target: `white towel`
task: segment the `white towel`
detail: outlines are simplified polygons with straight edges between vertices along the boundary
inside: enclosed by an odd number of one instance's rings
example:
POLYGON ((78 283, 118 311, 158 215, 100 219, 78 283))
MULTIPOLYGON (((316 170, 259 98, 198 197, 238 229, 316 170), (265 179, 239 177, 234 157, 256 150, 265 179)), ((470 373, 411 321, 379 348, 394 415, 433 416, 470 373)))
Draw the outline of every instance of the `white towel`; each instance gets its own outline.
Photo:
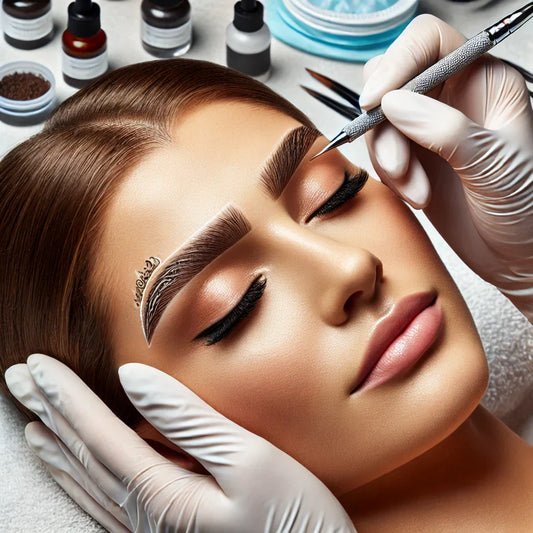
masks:
MULTIPOLYGON (((482 404, 505 422, 533 445, 533 327, 500 292, 477 276, 462 262, 421 214, 417 212, 419 218, 462 293, 471 311, 485 348, 490 370, 490 383, 482 404)), ((23 435, 24 422, 20 413, 0 394, 0 531, 11 533, 43 533, 100 532, 104 530, 75 504, 49 476, 46 470, 27 448, 23 435)))
POLYGON ((0 395, 0 531, 7 533, 89 533, 105 532, 103 528, 81 509, 77 505, 52 479, 39 459, 29 450, 24 439, 25 420, 20 413, 4 395, 0 395))

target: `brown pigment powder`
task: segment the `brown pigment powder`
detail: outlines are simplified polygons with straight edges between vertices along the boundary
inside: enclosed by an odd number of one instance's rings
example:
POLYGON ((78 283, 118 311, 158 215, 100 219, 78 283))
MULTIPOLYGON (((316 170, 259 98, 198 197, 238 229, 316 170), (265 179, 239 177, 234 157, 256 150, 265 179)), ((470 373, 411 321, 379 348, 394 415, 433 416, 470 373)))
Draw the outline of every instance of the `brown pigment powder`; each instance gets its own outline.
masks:
POLYGON ((46 80, 41 76, 30 73, 22 73, 16 72, 3 77, 0 81, 0 96, 14 100, 30 100, 38 97, 44 94, 50 87, 50 82, 46 80))

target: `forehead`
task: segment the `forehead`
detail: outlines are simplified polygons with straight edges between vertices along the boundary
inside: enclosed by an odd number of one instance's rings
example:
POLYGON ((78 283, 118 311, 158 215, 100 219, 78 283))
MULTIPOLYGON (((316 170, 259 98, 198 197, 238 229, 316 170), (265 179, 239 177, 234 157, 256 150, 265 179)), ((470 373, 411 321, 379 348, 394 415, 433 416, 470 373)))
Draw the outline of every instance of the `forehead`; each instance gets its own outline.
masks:
POLYGON ((298 121, 279 112, 262 107, 232 102, 218 102, 204 106, 180 119, 174 130, 172 144, 156 149, 124 181, 118 191, 109 211, 106 227, 113 227, 112 235, 106 237, 113 239, 112 249, 125 237, 128 247, 140 262, 153 253, 168 255, 221 209, 226 203, 249 197, 252 189, 257 189, 259 168, 285 132, 300 125, 298 121), (162 230, 173 235, 173 249, 160 249, 163 243, 157 242, 157 236, 162 230), (130 230, 133 225, 136 229, 133 243, 130 230))
POLYGON ((135 286, 136 271, 143 268, 145 259, 154 255, 164 259, 216 214, 229 202, 236 204, 246 211, 250 199, 257 201, 259 169, 285 133, 301 124, 293 118, 268 108, 235 102, 216 102, 201 107, 181 117, 172 133, 172 142, 156 149, 126 178, 118 189, 108 209, 98 255, 100 280, 109 280, 104 292, 113 299, 112 307, 125 306, 135 312, 132 290, 135 286))

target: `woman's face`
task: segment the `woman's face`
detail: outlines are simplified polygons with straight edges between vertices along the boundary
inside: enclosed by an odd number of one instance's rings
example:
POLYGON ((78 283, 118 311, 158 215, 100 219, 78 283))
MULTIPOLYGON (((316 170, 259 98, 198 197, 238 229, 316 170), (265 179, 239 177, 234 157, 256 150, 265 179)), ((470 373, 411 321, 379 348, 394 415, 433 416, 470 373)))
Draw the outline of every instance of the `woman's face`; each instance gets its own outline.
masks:
POLYGON ((304 127, 295 143, 293 130, 302 126, 297 120, 275 111, 238 102, 218 102, 204 106, 181 117, 171 144, 156 149, 123 183, 110 207, 95 276, 112 306, 112 340, 117 366, 130 361, 149 364, 177 378, 221 413, 287 452, 314 473, 338 496, 380 476, 429 449, 457 428, 479 402, 488 383, 487 365, 480 340, 464 301, 416 218, 405 204, 380 182, 370 178, 357 195, 326 215, 316 212, 357 169, 335 149, 310 162, 310 158, 329 141, 304 127), (433 343, 415 365, 378 386, 350 394, 364 364, 363 358, 374 325, 401 299, 414 293, 435 291, 444 318, 433 343), (136 279, 150 256, 162 261, 151 275, 140 308, 135 305, 136 279), (228 332, 224 327, 234 323, 236 306, 246 293, 247 301, 256 301, 254 309, 228 332), (181 253, 190 253, 209 228, 209 244, 199 244, 202 256, 177 262, 178 268, 164 269, 181 253), (150 342, 145 341, 139 310, 143 309, 150 342), (268 190, 264 182, 275 175, 279 180, 268 190), (271 154, 282 145, 286 152, 273 160, 271 154), (289 180, 283 191, 283 159, 289 180))

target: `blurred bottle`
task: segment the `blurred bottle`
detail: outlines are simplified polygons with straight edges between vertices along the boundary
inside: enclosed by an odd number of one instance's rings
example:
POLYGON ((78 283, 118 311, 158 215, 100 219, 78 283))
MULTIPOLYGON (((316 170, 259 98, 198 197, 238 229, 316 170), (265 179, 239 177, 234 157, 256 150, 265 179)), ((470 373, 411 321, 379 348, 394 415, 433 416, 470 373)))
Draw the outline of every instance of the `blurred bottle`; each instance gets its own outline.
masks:
POLYGON ((141 39, 143 48, 152 55, 166 58, 175 57, 185 54, 190 48, 192 41, 191 7, 188 0, 143 0, 141 7, 141 39))
POLYGON ((2 24, 4 36, 7 43, 17 48, 28 50, 37 48, 42 46, 49 42, 53 36, 53 21, 50 0, 3 0, 2 5, 2 24))

